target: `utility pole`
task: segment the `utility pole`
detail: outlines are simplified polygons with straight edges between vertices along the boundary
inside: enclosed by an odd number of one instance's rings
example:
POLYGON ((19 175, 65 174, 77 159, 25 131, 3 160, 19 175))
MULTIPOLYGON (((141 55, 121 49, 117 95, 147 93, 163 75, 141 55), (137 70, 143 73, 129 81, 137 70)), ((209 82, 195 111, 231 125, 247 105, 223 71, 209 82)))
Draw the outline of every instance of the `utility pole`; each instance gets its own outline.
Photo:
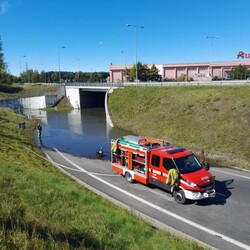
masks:
POLYGON ((64 50, 65 46, 58 46, 58 59, 59 73, 59 83, 61 83, 61 78, 60 65, 60 48, 63 48, 64 50))

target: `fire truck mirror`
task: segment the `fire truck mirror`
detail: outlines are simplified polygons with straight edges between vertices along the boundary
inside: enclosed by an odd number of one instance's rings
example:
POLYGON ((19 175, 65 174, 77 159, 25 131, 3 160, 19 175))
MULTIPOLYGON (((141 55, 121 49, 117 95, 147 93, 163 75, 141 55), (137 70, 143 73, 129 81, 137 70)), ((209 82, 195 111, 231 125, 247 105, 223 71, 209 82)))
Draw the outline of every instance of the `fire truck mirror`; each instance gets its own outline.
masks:
POLYGON ((210 164, 209 163, 205 163, 204 166, 205 169, 208 170, 210 169, 210 164))

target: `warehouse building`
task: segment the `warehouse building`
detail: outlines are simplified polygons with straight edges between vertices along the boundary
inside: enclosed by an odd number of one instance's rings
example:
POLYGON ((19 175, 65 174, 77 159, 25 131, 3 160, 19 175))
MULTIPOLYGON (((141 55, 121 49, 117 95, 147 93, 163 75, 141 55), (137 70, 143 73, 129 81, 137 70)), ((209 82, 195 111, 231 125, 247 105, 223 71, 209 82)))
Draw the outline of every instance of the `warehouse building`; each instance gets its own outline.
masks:
MULTIPOLYGON (((228 73, 233 70, 233 68, 241 64, 246 66, 250 71, 250 61, 244 60, 237 60, 239 61, 225 62, 218 62, 206 63, 208 62, 200 63, 186 63, 164 64, 154 64, 158 69, 160 74, 163 81, 167 81, 176 80, 185 74, 186 81, 192 80, 197 81, 206 80, 210 80, 216 77, 223 79, 228 79, 228 73)), ((134 65, 114 65, 110 64, 110 82, 126 82, 126 78, 124 74, 125 68, 130 69, 134 65)), ((148 64, 149 69, 153 64, 148 64)))

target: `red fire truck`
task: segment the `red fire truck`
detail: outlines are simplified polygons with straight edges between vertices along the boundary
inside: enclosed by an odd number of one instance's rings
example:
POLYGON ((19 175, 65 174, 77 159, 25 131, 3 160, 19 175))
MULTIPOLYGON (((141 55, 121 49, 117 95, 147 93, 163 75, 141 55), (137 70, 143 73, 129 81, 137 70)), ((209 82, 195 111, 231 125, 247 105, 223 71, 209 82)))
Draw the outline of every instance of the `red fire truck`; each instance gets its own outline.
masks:
POLYGON ((174 147, 168 143, 161 143, 152 141, 139 136, 128 135, 116 140, 111 140, 111 158, 112 170, 124 176, 129 183, 136 181, 146 185, 151 184, 172 193, 172 194, 177 203, 185 204, 188 199, 193 200, 199 200, 216 196, 214 179, 209 170, 209 166, 202 166, 192 152, 183 148, 174 147), (175 169, 178 174, 178 185, 172 185, 167 182, 168 176, 171 169, 175 169))

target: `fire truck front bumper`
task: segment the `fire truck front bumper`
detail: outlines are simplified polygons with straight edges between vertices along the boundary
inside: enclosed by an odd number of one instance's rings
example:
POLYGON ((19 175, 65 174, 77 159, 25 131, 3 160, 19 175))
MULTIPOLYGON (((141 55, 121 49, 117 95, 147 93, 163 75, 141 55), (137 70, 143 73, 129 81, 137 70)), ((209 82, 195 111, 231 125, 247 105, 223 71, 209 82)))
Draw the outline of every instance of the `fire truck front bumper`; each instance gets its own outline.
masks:
POLYGON ((194 200, 199 200, 209 198, 214 198, 216 195, 216 191, 213 189, 209 189, 211 190, 208 190, 204 192, 200 192, 187 190, 183 190, 187 199, 194 200))

